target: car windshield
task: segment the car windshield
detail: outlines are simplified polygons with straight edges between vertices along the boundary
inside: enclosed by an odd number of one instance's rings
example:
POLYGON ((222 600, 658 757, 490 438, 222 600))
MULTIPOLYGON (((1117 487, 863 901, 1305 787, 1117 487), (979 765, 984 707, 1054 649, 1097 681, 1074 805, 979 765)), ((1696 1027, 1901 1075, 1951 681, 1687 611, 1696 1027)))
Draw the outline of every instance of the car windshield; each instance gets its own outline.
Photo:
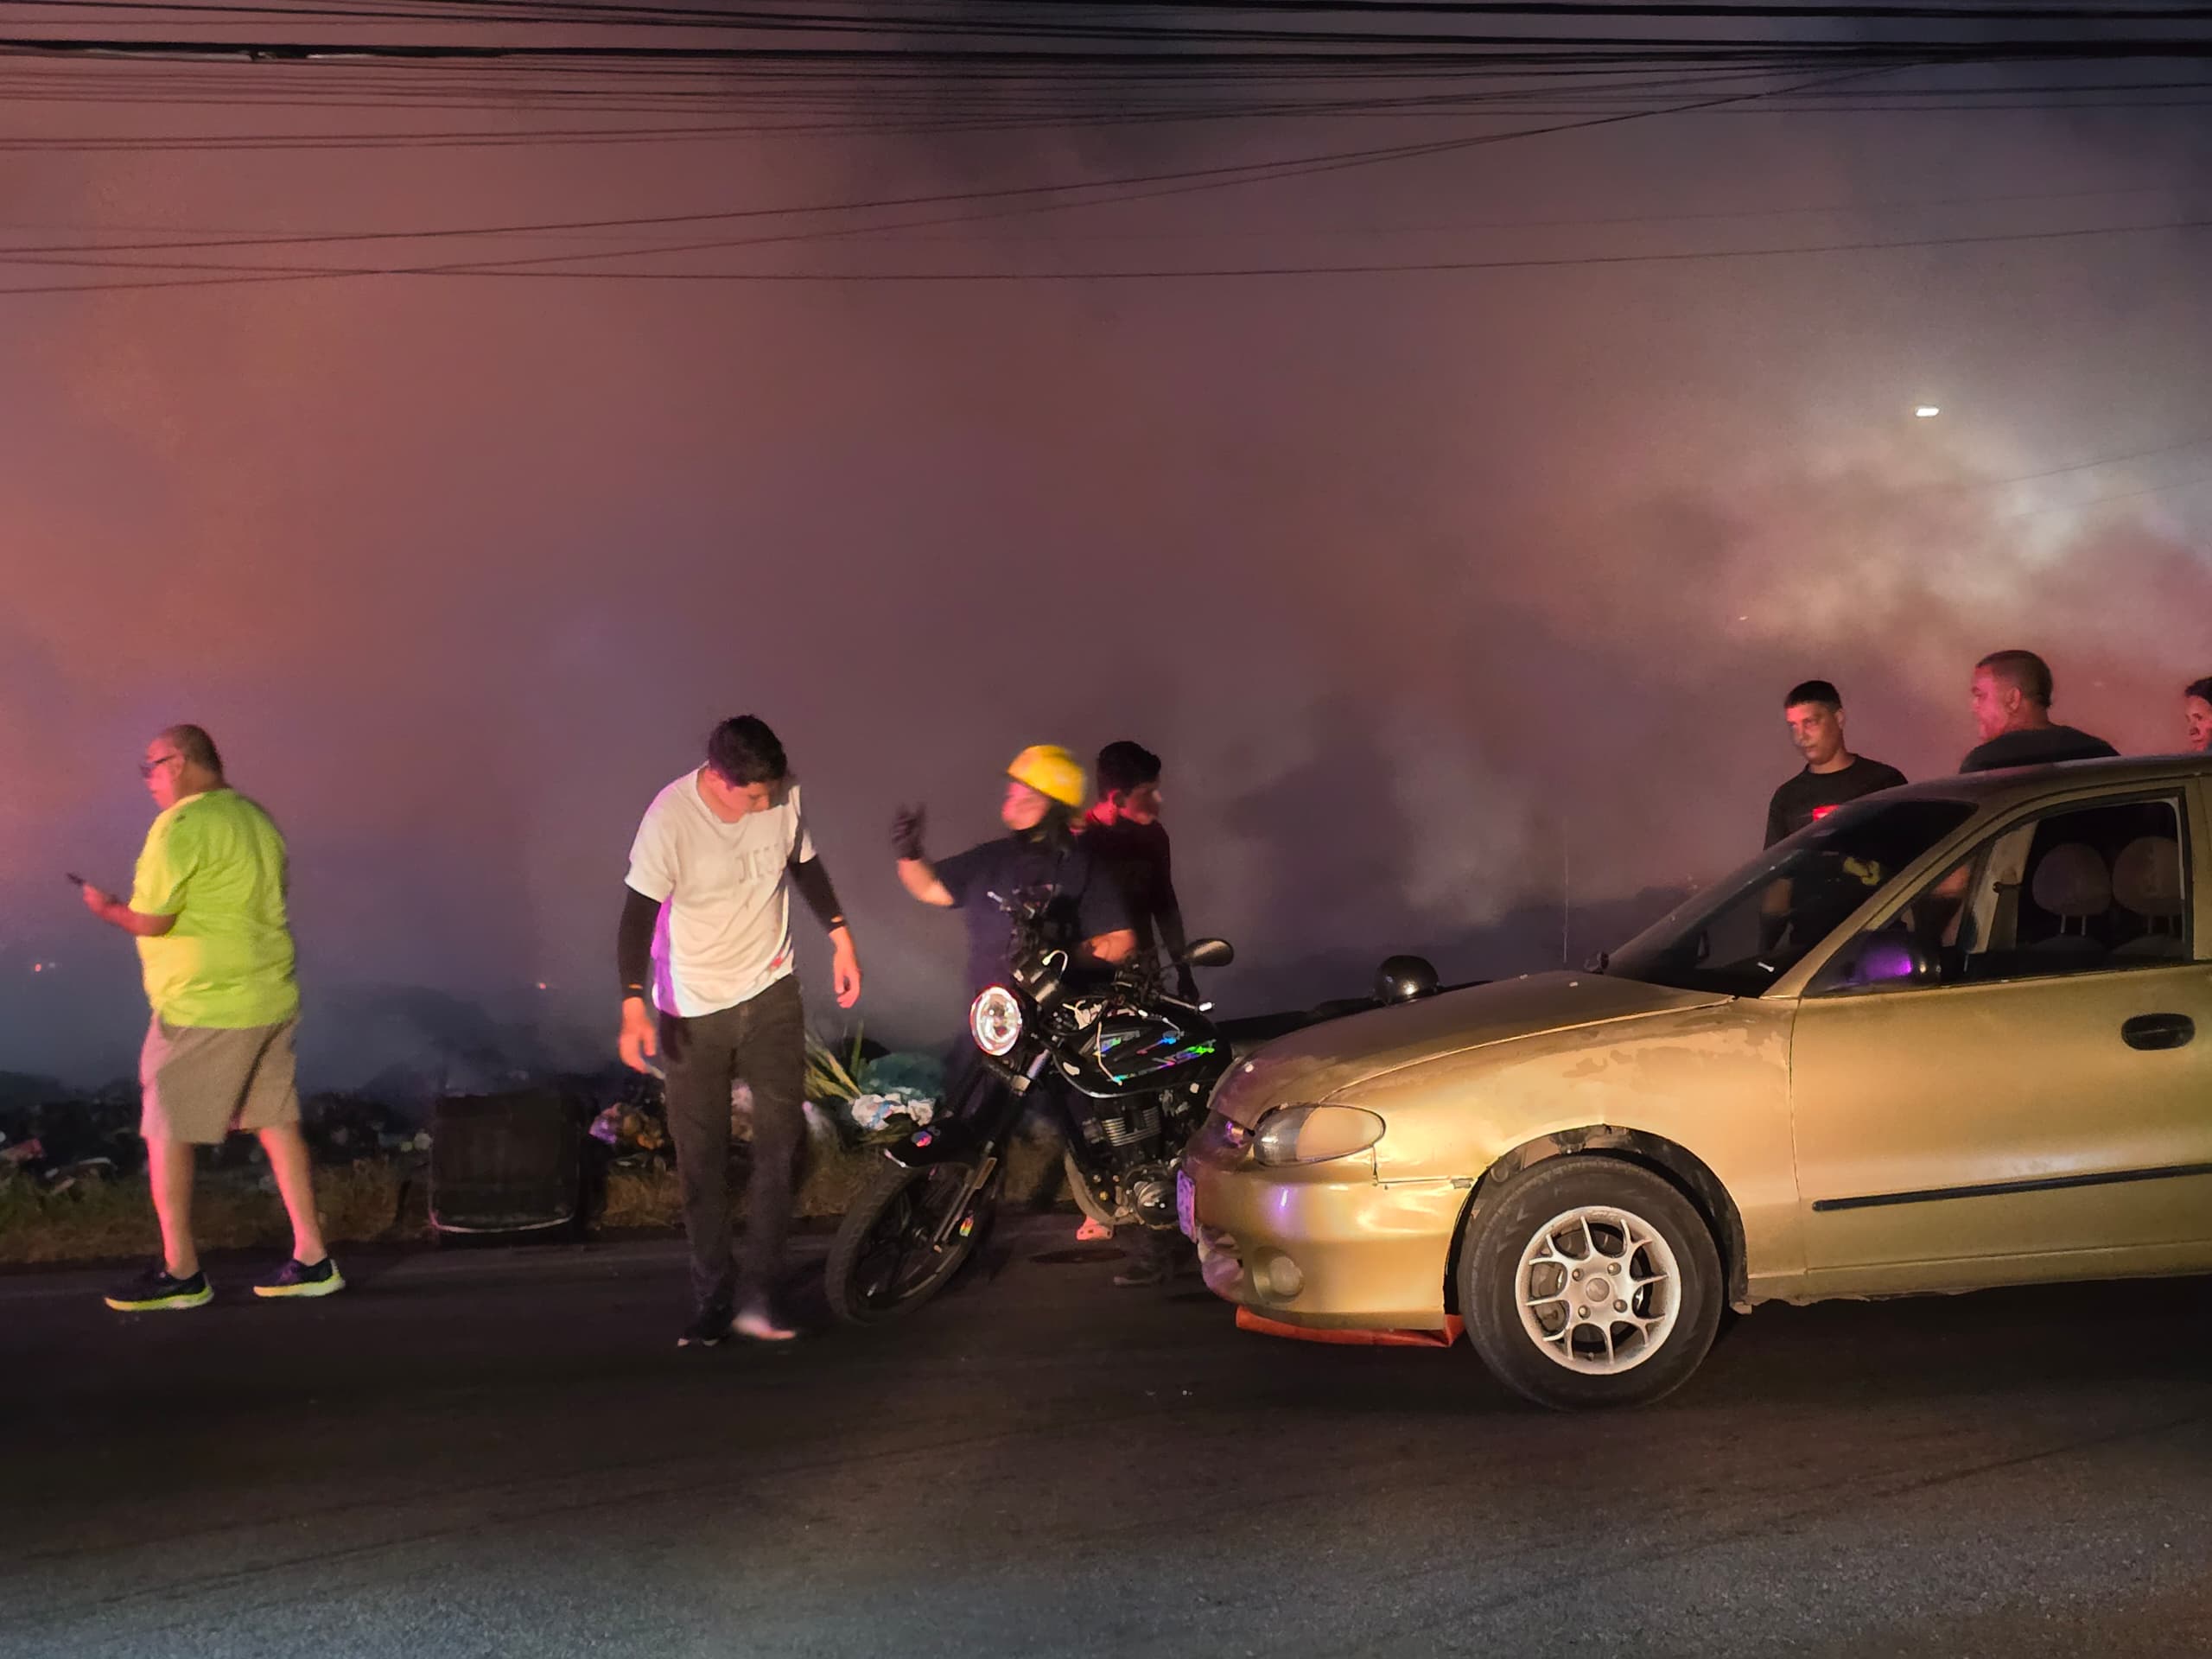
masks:
POLYGON ((1669 987, 1741 995, 1758 995, 1843 923, 1888 881, 1973 815, 1974 805, 1956 799, 1872 800, 1840 808, 1777 845, 1718 885, 1696 894, 1614 953, 1605 966, 1608 974, 1669 987))

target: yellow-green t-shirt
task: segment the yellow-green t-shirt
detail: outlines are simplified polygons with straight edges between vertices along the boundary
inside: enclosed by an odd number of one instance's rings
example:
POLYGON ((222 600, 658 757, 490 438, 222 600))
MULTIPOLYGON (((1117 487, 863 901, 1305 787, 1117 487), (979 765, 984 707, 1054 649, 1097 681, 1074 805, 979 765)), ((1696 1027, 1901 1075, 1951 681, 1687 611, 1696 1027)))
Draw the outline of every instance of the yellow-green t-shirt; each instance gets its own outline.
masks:
POLYGON ((175 1026, 238 1029, 278 1023, 296 1014, 299 1002, 286 909, 286 851, 282 836, 263 809, 230 788, 217 788, 180 801, 155 819, 137 864, 130 907, 143 913, 175 916, 175 925, 165 935, 137 938, 146 992, 155 1014, 175 1026))

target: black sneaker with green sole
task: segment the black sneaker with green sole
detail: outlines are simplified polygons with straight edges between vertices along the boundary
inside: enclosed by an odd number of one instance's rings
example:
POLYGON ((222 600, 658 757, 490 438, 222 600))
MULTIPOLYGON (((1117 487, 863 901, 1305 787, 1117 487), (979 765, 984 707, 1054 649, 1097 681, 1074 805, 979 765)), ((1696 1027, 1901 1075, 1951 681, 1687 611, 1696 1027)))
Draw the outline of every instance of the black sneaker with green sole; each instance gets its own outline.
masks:
POLYGON ((140 1312, 181 1310, 200 1306, 212 1300, 212 1290, 203 1272, 199 1271, 182 1280, 169 1274, 162 1266, 156 1265, 105 1297, 107 1306, 118 1312, 140 1312))
POLYGON ((327 1255, 311 1267, 295 1258, 289 1261, 271 1278, 255 1284, 255 1295, 264 1298, 317 1297, 331 1294, 345 1287, 345 1281, 333 1258, 327 1255))

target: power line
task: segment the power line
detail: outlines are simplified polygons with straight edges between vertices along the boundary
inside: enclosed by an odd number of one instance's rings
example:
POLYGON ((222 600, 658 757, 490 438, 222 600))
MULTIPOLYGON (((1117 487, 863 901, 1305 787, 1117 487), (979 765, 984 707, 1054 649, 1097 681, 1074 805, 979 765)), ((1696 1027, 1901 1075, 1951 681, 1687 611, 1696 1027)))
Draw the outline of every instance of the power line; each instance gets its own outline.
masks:
MULTIPOLYGON (((862 69, 893 64, 933 67, 1135 68, 1158 74, 1203 68, 1450 68, 1468 65, 1623 60, 1697 64, 1756 63, 1800 69, 1821 64, 1980 64, 2026 61, 2090 61, 2212 56, 2212 38, 2171 36, 2055 40, 1955 40, 1780 43, 1756 38, 1685 41, 1651 36, 1442 35, 1426 36, 1322 35, 1309 45, 1252 48, 1250 34, 1230 32, 1236 50, 1191 51, 1199 35, 1185 30, 1107 35, 1118 47, 981 47, 548 45, 360 40, 345 41, 29 36, 0 36, 0 52, 21 56, 298 62, 328 60, 546 64, 722 63, 748 65, 825 65, 862 69)), ((1092 38, 1055 31, 1056 41, 1092 38)))
MULTIPOLYGON (((1540 219, 1473 220, 1413 224, 1314 226, 1284 229, 1233 231, 1215 227, 1198 232, 1057 232, 1054 241, 1188 241, 1200 236, 1253 238, 1325 237, 1444 236, 1530 230, 1581 229, 1644 225, 1667 225, 1788 218, 1855 217, 1957 207, 2005 206, 2197 193, 2173 187, 2150 187, 1982 194, 1738 209, 1540 219)), ((20 232, 252 239, 256 232, 238 228, 50 224, 14 227, 20 232)), ((190 242, 175 240, 129 244, 74 244, 86 253, 158 251, 194 246, 190 242)), ((874 233, 937 227, 916 223, 898 223, 861 227, 874 233)), ((509 232, 567 236, 620 235, 619 232, 509 232)), ((14 251, 0 242, 0 260, 10 253, 14 251)))
MULTIPOLYGON (((1298 177, 1441 155, 1523 138, 1618 124, 1646 118, 1679 113, 1712 103, 1770 95, 1757 91, 1719 95, 1671 108, 1624 112, 1557 125, 1463 137, 1414 144, 1318 153, 1299 157, 1128 175, 1080 183, 1007 187, 786 207, 718 210, 704 213, 482 227, 452 231, 398 231, 173 241, 146 246, 61 245, 10 250, 7 257, 12 263, 38 263, 29 256, 189 251, 434 239, 555 232, 658 227, 773 217, 807 216, 914 207, 1059 197, 1061 201, 1040 203, 1035 212, 1090 204, 1090 200, 1069 201, 1073 192, 1096 193, 1126 186, 1139 193, 1102 199, 1118 201, 1298 177)), ((1773 92, 1805 91, 1807 83, 1773 92)))
MULTIPOLYGON (((1490 271, 1674 264, 2036 243, 2107 236, 2212 229, 2212 219, 2190 219, 2140 225, 1740 249, 1567 257, 1358 264, 1099 270, 923 271, 609 271, 541 269, 547 260, 489 262, 420 267, 282 267, 194 264, 188 262, 17 258, 0 253, 0 263, 75 264, 91 268, 204 273, 171 278, 0 287, 0 295, 45 295, 249 283, 396 276, 789 285, 1064 283, 1478 273, 1490 271)), ((630 257, 690 249, 623 251, 630 257)))
POLYGON ((2212 433, 2157 447, 2077 461, 2042 471, 1987 481, 1991 486, 2004 486, 2044 480, 2094 468, 2176 454, 2212 443, 2212 433))
POLYGON ((457 268, 450 273, 652 281, 784 281, 940 283, 944 282, 1217 280, 1279 277, 1437 274, 1699 262, 2042 242, 2101 236, 2212 229, 2212 219, 2189 219, 2141 225, 1739 249, 1477 260, 1404 261, 1325 264, 1006 272, 869 272, 748 273, 533 271, 499 270, 486 264, 457 268))
MULTIPOLYGON (((1119 10, 1267 14, 1325 14, 1363 16, 1665 17, 1684 19, 1752 18, 1771 20, 1872 21, 1897 20, 2077 22, 2212 20, 2212 8, 2197 4, 2112 6, 2071 4, 1820 3, 1814 0, 1801 4, 1697 3, 1677 0, 1115 0, 1119 10)), ((1010 8, 1028 0, 997 0, 1010 8)))
POLYGON ((2001 520, 2005 521, 2046 516, 2054 513, 2079 511, 2084 508, 2193 489, 2212 483, 2212 474, 2201 475, 2169 484, 2145 487, 2088 498, 2082 500, 2023 510, 1999 515, 2001 520))
MULTIPOLYGON (((980 117, 907 122, 883 119, 841 126, 787 123, 697 123, 671 125, 375 131, 186 133, 0 137, 0 153, 32 154, 174 153, 514 148, 537 145, 681 143, 778 136, 884 136, 922 132, 981 132, 1033 128, 1214 123, 1225 120, 1354 113, 1395 113, 1423 119, 1472 107, 1473 101, 1423 99, 1414 108, 1395 110, 1359 105, 1156 111, 1096 114, 1055 111, 998 119, 980 117)), ((1819 101, 1775 101, 1681 111, 1688 115, 1908 114, 1971 112, 2097 111, 2150 111, 2209 107, 2212 99, 1935 102, 1957 94, 1887 89, 1840 89, 1819 101), (1897 99, 1919 99, 1916 103, 1872 102, 1897 99)), ((1604 109, 1501 105, 1497 112, 1542 117, 1602 113, 1604 109)), ((2169 83, 2212 93, 2212 79, 2169 83)))
MULTIPOLYGON (((1038 16, 1057 9, 1020 0, 1005 5, 1006 23, 962 8, 896 17, 799 10, 780 11, 620 3, 542 3, 540 0, 464 0, 397 10, 355 6, 236 3, 227 0, 35 0, 33 10, 184 16, 288 16, 321 19, 389 17, 422 21, 582 24, 626 28, 661 25, 705 30, 921 32, 1039 38, 1147 38, 1167 32, 1152 25, 1096 20, 1069 23, 1038 16)), ((1681 3, 1669 0, 1502 0, 1498 3, 1352 4, 1281 0, 1262 5, 1217 0, 1124 0, 1110 9, 1122 12, 1170 11, 1179 15, 1173 33, 1189 35, 1189 16, 1319 17, 1332 21, 1395 17, 1781 22, 2025 22, 2047 26, 2212 22, 2212 7, 2196 4, 2146 6, 1889 3, 1681 3)), ((1240 29, 1211 31, 1262 40, 1376 39, 1375 32, 1248 26, 1240 29)))

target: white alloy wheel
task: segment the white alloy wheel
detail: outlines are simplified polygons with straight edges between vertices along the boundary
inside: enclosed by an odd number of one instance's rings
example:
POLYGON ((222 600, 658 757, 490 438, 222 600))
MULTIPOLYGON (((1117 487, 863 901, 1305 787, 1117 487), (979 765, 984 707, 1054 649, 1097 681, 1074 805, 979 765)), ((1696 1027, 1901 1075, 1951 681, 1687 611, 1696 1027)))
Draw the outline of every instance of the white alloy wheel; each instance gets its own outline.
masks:
POLYGON ((1492 1376, 1525 1398, 1557 1410, 1646 1405, 1676 1389, 1695 1370, 1713 1341, 1728 1284, 1712 1227, 1679 1187, 1661 1173, 1598 1151, 1550 1158, 1504 1174, 1478 1188, 1455 1272, 1461 1313, 1471 1345, 1492 1376))
POLYGON ((1586 1376, 1610 1376, 1631 1370, 1663 1348, 1682 1309, 1681 1273, 1673 1249, 1656 1225, 1625 1209, 1585 1204, 1556 1215, 1528 1238, 1515 1278, 1521 1324, 1529 1340, 1554 1363, 1586 1376))

